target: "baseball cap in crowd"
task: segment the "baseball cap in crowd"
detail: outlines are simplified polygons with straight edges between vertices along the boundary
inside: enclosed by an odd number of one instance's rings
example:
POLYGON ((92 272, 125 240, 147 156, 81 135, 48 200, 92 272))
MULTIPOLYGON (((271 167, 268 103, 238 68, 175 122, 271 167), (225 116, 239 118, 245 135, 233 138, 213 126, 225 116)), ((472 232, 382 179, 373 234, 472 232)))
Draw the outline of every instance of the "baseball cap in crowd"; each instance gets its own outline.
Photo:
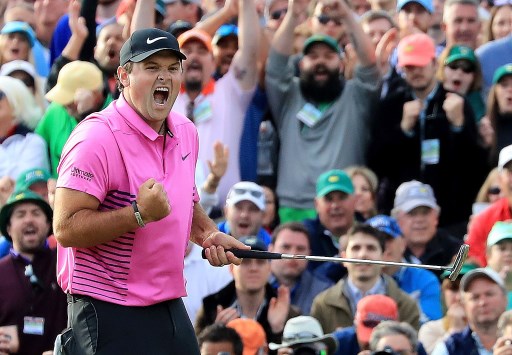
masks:
MULTIPOLYGON (((8 240, 12 242, 12 238, 10 236, 7 231, 7 225, 8 225, 13 211, 16 206, 17 205, 24 202, 30 202, 35 204, 39 206, 43 211, 47 217, 50 222, 50 226, 53 216, 53 212, 49 204, 39 195, 29 190, 23 191, 15 191, 8 199, 5 205, 1 208, 0 213, 0 231, 4 237, 8 240)), ((51 235, 51 229, 50 232, 51 235)))
POLYGON ((307 344, 317 342, 322 342, 327 346, 329 354, 334 354, 338 346, 337 340, 330 334, 324 335, 322 327, 318 320, 310 316, 300 316, 289 319, 286 323, 283 331, 282 342, 280 345, 272 342, 268 345, 270 350, 275 350, 286 347, 291 347, 300 344, 307 344))
MULTIPOLYGON (((464 263, 462 267, 457 278, 461 278, 472 270, 476 269, 478 267, 474 264, 470 263, 464 263)), ((443 280, 447 278, 448 278, 451 273, 451 270, 444 270, 440 277, 443 280)))
POLYGON ((393 211, 397 211, 399 210, 407 213, 416 208, 422 206, 429 207, 433 209, 439 209, 432 189, 430 185, 422 183, 414 180, 400 184, 396 192, 393 211))
POLYGON ((7 22, 1 30, 0 34, 21 33, 25 35, 31 47, 35 46, 34 45, 36 40, 36 36, 33 30, 29 24, 25 22, 19 21, 10 21, 12 22, 7 22))
POLYGON ((399 0, 397 3, 397 12, 399 11, 405 6, 410 3, 414 2, 419 4, 423 7, 430 13, 432 14, 434 12, 434 8, 433 1, 431 0, 399 0))
POLYGON ((502 241, 507 239, 512 240, 512 223, 497 221, 493 226, 488 236, 487 241, 487 248, 497 244, 502 241))
POLYGON ((436 57, 435 45, 431 37, 424 33, 416 33, 405 37, 399 42, 397 51, 398 55, 398 67, 413 66, 424 67, 436 57))
POLYGON ((502 148, 499 154, 499 158, 498 167, 499 170, 503 170, 504 166, 508 164, 512 159, 512 145, 509 145, 503 148, 502 148))
POLYGON ((493 77, 493 84, 495 84, 499 82, 504 76, 512 75, 512 63, 510 63, 502 66, 495 70, 493 77))
POLYGON ((364 296, 357 304, 356 315, 356 332, 358 340, 362 343, 369 343, 373 330, 380 322, 388 320, 398 320, 398 307, 395 301, 391 298, 380 294, 364 296))
POLYGON ((14 60, 3 64, 0 68, 0 76, 6 76, 11 74, 14 72, 18 71, 22 71, 26 73, 31 76, 34 80, 37 78, 37 74, 35 69, 33 65, 29 62, 22 60, 14 60))
POLYGON ((397 238, 403 235, 401 230, 396 220, 392 217, 385 215, 377 215, 367 220, 365 223, 371 226, 388 235, 393 238, 397 238))
POLYGON ((477 268, 469 272, 463 276, 461 280, 460 289, 465 293, 469 287, 471 282, 478 278, 486 278, 495 283, 501 288, 505 291, 506 290, 504 282, 500 275, 497 272, 490 268, 486 267, 487 268, 477 268))
POLYGON ((38 182, 47 182, 51 178, 51 174, 45 169, 38 168, 34 168, 25 171, 20 174, 16 182, 15 191, 29 190, 32 185, 38 182))
POLYGON ((128 40, 123 45, 120 51, 120 65, 122 66, 128 62, 140 62, 158 52, 165 50, 169 50, 175 54, 181 60, 185 60, 186 56, 181 52, 176 38, 168 32, 155 28, 147 28, 133 32, 128 40))
POLYGON ((261 210, 265 210, 265 197, 263 188, 257 184, 253 182, 245 181, 235 183, 229 191, 226 200, 226 205, 232 206, 242 201, 249 201, 253 203, 261 210))
POLYGON ((448 55, 445 60, 446 65, 459 60, 466 60, 474 64, 478 63, 477 62, 477 59, 474 52, 470 47, 459 45, 454 45, 451 49, 448 55))
POLYGON ((180 46, 181 47, 187 43, 188 42, 194 40, 198 41, 204 45, 210 53, 211 51, 212 53, 212 39, 210 35, 206 32, 202 30, 198 29, 192 29, 183 33, 178 37, 178 41, 180 46))
POLYGON ((78 89, 85 89, 93 91, 100 90, 103 86, 103 75, 100 69, 94 64, 90 62, 80 61, 73 61, 63 66, 58 75, 57 83, 45 96, 46 99, 59 104, 65 106, 73 102, 75 94, 78 89))
POLYGON ((333 38, 327 35, 321 34, 315 34, 306 39, 303 46, 303 54, 306 55, 313 44, 322 43, 326 45, 331 48, 331 49, 337 53, 340 53, 340 49, 338 44, 336 40, 333 38))
POLYGON ((192 29, 193 25, 189 22, 181 20, 177 20, 170 25, 167 31, 173 35, 175 38, 179 37, 182 33, 192 29))
POLYGON ((238 37, 238 28, 236 25, 232 24, 224 24, 217 30, 212 40, 212 44, 217 45, 220 40, 226 37, 230 36, 234 36, 238 37))
POLYGON ((265 332, 262 326, 256 321, 252 319, 246 318, 239 318, 229 321, 225 326, 235 330, 239 335, 242 340, 243 344, 243 355, 251 355, 258 354, 259 349, 266 347, 267 343, 266 336, 265 332))
POLYGON ((349 194, 354 194, 354 187, 352 182, 350 178, 344 170, 335 169, 326 172, 320 175, 317 180, 316 187, 316 197, 322 197, 333 191, 340 191, 349 194))
POLYGON ((267 251, 268 250, 266 244, 261 239, 256 236, 247 236, 245 237, 240 237, 239 241, 246 245, 251 247, 251 250, 263 251, 267 251))

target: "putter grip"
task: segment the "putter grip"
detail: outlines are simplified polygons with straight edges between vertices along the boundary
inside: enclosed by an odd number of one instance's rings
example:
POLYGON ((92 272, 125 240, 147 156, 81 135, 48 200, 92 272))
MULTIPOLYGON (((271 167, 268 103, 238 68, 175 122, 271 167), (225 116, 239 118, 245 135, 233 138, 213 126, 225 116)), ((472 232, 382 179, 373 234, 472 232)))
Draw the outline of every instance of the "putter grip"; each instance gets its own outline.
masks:
MULTIPOLYGON (((231 251, 235 256, 239 258, 262 259, 281 259, 283 254, 270 252, 255 250, 230 249, 225 251, 231 251)), ((205 250, 204 248, 202 251, 202 258, 206 260, 205 250)))

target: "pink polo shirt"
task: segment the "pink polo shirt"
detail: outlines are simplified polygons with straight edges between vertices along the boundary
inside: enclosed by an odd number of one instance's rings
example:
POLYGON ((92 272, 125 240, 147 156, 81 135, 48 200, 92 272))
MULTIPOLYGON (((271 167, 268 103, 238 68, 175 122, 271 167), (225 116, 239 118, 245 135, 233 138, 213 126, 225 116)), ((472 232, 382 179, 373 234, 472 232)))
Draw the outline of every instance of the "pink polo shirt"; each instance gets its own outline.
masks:
POLYGON ((108 211, 128 206, 136 198, 140 185, 151 177, 164 185, 172 208, 172 214, 161 220, 120 236, 111 242, 88 248, 64 248, 58 245, 58 281, 64 292, 86 295, 113 303, 132 306, 143 306, 181 297, 186 295, 183 273, 185 250, 190 233, 194 203, 199 201, 194 180, 194 174, 198 153, 198 136, 194 124, 184 116, 171 112, 167 120, 169 130, 165 138, 149 127, 128 104, 122 97, 110 104, 106 109, 87 118, 77 126, 66 143, 58 169, 59 175, 57 186, 81 191, 96 197, 100 202, 99 210, 108 211))

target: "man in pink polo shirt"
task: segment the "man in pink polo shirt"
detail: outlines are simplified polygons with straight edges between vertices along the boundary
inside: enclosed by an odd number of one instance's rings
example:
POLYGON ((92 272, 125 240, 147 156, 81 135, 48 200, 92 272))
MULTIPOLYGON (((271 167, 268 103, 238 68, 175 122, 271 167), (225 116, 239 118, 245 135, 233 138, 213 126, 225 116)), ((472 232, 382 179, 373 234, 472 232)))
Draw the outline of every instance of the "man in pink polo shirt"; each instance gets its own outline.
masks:
POLYGON ((185 249, 189 239, 204 248, 209 262, 216 267, 231 263, 240 264, 241 260, 225 249, 247 247, 228 235, 221 233, 200 207, 194 179, 194 174, 198 153, 198 136, 194 124, 184 116, 171 111, 181 85, 182 61, 187 58, 180 51, 177 40, 167 32, 151 28, 135 31, 122 47, 117 75, 122 95, 104 110, 88 117, 75 128, 64 148, 58 170, 59 176, 55 198, 54 229, 58 243, 58 283, 68 295, 68 328, 59 339, 63 354, 199 354, 197 342, 181 298, 186 295, 183 268, 185 249))

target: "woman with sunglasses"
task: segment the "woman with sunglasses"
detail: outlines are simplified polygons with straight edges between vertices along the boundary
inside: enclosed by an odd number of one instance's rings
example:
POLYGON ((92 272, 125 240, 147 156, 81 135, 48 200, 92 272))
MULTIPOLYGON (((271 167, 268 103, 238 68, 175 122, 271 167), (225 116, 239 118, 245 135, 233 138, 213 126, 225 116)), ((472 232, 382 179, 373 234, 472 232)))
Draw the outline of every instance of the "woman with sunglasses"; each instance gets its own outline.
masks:
POLYGON ((438 79, 442 82, 444 89, 450 92, 454 92, 466 98, 473 109, 477 123, 485 114, 485 105, 480 92, 482 85, 482 73, 477 59, 473 50, 469 47, 458 45, 454 45, 445 49, 441 54, 439 58, 439 66, 437 74, 438 79))

